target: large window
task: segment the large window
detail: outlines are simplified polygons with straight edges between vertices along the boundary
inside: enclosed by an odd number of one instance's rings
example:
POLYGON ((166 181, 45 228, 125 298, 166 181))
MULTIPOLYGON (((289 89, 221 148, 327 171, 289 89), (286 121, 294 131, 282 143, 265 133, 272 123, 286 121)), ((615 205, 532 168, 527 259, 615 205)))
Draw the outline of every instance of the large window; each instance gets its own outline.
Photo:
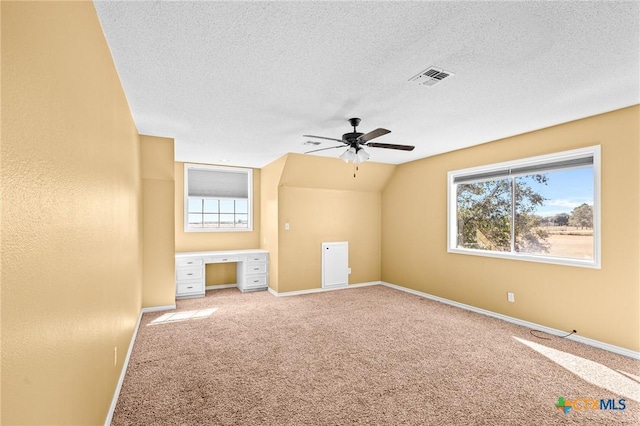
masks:
POLYGON ((543 156, 449 172, 448 177, 449 192, 448 239, 449 252, 600 268, 600 220, 599 207, 600 147, 596 146, 543 156))
POLYGON ((185 231, 245 231, 252 230, 252 170, 239 168, 210 166, 191 164, 185 164, 185 231))

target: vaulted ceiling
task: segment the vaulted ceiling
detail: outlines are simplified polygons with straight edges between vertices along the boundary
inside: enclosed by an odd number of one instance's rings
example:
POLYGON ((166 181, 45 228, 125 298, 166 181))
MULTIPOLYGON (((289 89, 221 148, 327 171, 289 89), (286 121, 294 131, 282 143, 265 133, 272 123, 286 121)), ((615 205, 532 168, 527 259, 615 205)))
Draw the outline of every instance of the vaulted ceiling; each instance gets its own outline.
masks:
MULTIPOLYGON (((361 117, 359 131, 366 132, 381 127, 392 131, 376 141, 417 146, 412 152, 370 148, 371 161, 397 164, 503 138, 640 103, 640 2, 461 2, 221 2, 95 1, 95 5, 139 133, 175 138, 176 161, 261 167, 289 152, 300 153, 337 144, 327 140, 316 146, 305 145, 303 133, 338 138, 351 130, 347 118, 361 117), (431 65, 453 74, 431 87, 408 81, 431 65)), ((344 148, 309 154, 338 157, 344 148)))

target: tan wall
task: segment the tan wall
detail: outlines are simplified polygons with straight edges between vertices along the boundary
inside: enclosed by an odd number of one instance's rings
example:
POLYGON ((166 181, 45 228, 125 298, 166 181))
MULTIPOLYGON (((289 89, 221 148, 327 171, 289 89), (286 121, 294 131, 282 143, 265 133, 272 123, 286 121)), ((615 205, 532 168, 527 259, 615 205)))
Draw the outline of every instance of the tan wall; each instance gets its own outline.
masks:
POLYGON ((269 287, 278 292, 279 272, 279 249, 278 240, 279 236, 278 213, 278 198, 279 184, 286 162, 287 156, 284 156, 261 169, 261 209, 260 248, 269 251, 270 260, 269 267, 269 287))
POLYGON ((361 165, 356 178, 353 177, 353 166, 334 158, 319 157, 288 154, 281 178, 278 193, 278 271, 277 292, 283 292, 321 288, 321 242, 349 241, 349 265, 353 271, 348 280, 351 284, 380 280, 381 200, 381 191, 396 166, 371 162, 361 165), (290 223, 290 231, 285 230, 285 223, 290 223))
POLYGON ((230 284, 237 284, 237 263, 222 263, 220 264, 209 264, 205 265, 205 286, 210 286, 230 284))
POLYGON ((279 241, 279 274, 278 291, 283 292, 308 289, 321 288, 321 242, 349 241, 349 265, 352 269, 352 273, 349 277, 349 284, 368 282, 380 280, 380 245, 381 231, 380 226, 381 194, 377 192, 330 190, 310 188, 280 187, 279 199, 280 234, 279 241), (284 231, 284 223, 290 223, 290 231, 284 231))
POLYGON ((290 153, 286 157, 286 164, 282 172, 279 184, 283 186, 291 186, 307 188, 330 189, 358 191, 371 191, 378 192, 383 189, 396 167, 392 165, 372 162, 367 162, 360 165, 355 177, 353 163, 346 163, 338 158, 323 157, 290 153))
POLYGON ((147 136, 140 136, 143 204, 143 276, 142 307, 170 306, 175 304, 175 267, 174 256, 175 252, 174 211, 174 192, 175 188, 174 177, 174 139, 147 136))
POLYGON ((90 2, 1 2, 2 11, 2 319, 2 424, 93 425, 104 423, 141 306, 141 202, 139 139, 123 91, 93 6, 90 2), (118 359, 114 366, 114 350, 117 346, 118 359))
MULTIPOLYGON (((174 162, 175 189, 175 252, 182 252, 216 250, 247 249, 254 249, 260 247, 261 203, 261 176, 260 169, 253 169, 253 231, 213 232, 184 232, 184 162, 174 162)), ((236 283, 235 269, 229 267, 219 268, 215 275, 206 277, 206 285, 212 285, 232 283, 236 283)))
POLYGON ((388 282, 561 330, 577 330, 579 335, 638 351, 640 347, 640 279, 639 268, 640 250, 638 236, 640 227, 639 184, 640 107, 636 106, 617 111, 426 159, 401 165, 387 185, 382 198, 382 279, 388 282), (601 210, 602 230, 602 269, 592 269, 447 253, 447 171, 578 148, 597 144, 602 146, 601 210), (516 303, 509 303, 505 296, 507 291, 515 293, 516 303))

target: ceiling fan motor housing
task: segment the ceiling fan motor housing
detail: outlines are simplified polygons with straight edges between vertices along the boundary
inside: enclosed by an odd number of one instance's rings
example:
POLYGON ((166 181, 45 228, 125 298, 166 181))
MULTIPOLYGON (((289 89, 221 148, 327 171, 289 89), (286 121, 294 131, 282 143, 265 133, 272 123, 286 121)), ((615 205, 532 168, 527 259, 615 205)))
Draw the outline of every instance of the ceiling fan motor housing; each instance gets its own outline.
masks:
POLYGON ((349 145, 353 146, 357 144, 357 140, 361 135, 362 137, 363 133, 357 132, 353 132, 351 133, 347 133, 343 134, 342 138, 344 142, 348 143, 349 145))

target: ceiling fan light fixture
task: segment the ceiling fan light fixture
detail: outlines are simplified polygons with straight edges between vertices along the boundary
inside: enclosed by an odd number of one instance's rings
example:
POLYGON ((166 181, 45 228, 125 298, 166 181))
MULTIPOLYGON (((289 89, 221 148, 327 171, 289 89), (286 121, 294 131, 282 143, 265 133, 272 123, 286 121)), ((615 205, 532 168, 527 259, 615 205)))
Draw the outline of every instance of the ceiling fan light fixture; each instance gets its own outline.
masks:
POLYGON ((343 160, 346 164, 350 161, 354 161, 357 157, 355 149, 353 147, 349 147, 343 154, 341 154, 339 158, 343 160))
POLYGON ((357 164, 362 163, 366 161, 370 158, 370 154, 366 152, 363 148, 360 148, 357 153, 355 159, 353 160, 355 164, 357 164))

